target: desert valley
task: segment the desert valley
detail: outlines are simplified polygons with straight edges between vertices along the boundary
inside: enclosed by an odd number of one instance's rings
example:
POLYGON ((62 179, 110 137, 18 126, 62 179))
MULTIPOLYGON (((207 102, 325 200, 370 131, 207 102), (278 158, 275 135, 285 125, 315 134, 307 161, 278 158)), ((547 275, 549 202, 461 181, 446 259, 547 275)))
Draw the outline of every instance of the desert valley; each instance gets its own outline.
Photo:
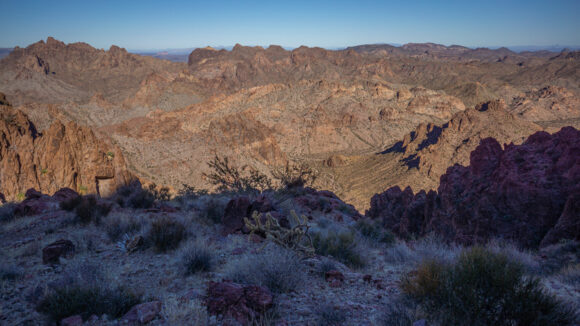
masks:
POLYGON ((23 48, 15 47, 0 62, 0 230, 1 323, 8 325, 239 325, 578 325, 580 303, 580 51, 512 51, 506 48, 489 49, 427 43, 359 45, 337 50, 303 46, 290 50, 274 45, 267 47, 235 45, 232 49, 196 48, 183 63, 132 53, 115 45, 104 51, 85 43, 65 43, 51 37, 23 48))

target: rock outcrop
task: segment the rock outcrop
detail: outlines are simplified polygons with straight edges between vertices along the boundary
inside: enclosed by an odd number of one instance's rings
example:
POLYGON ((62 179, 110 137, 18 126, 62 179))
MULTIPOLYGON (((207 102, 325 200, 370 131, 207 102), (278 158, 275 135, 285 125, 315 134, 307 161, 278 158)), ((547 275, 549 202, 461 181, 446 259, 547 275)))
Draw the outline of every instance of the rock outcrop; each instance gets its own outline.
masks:
POLYGON ((8 200, 23 199, 25 191, 30 188, 34 188, 43 193, 51 194, 62 188, 67 187, 82 193, 94 193, 104 196, 111 194, 117 187, 128 183, 132 179, 131 174, 127 171, 122 153, 116 146, 108 144, 97 138, 89 128, 79 126, 72 122, 66 124, 56 121, 46 130, 41 133, 37 131, 34 125, 23 112, 8 106, 3 106, 0 112, 0 190, 8 200))
POLYGON ((531 136, 521 145, 508 144, 504 150, 495 139, 487 138, 471 153, 469 167, 454 165, 441 177, 438 191, 413 193, 410 187, 402 191, 399 187, 392 188, 383 193, 373 196, 367 216, 382 220, 387 227, 400 236, 407 237, 413 234, 422 236, 432 232, 438 234, 447 240, 467 244, 483 242, 491 238, 512 240, 525 247, 536 247, 555 243, 562 239, 580 239, 579 227, 578 194, 580 190, 580 131, 569 126, 552 135, 545 132, 538 132, 531 136))

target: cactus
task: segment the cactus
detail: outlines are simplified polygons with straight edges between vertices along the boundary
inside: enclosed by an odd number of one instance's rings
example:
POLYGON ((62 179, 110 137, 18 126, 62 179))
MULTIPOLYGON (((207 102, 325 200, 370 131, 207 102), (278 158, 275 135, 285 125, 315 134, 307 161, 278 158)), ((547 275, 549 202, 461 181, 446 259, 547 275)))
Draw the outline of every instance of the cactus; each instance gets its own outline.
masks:
POLYGON ((303 214, 300 218, 293 210, 291 213, 295 223, 294 227, 288 228, 282 227, 276 218, 275 220, 269 212, 265 216, 265 222, 262 224, 262 215, 255 210, 252 215, 251 219, 245 218, 244 219, 245 226, 250 230, 250 234, 258 233, 259 234, 264 234, 266 238, 271 240, 277 244, 289 249, 301 252, 307 255, 314 255, 314 248, 312 240, 308 233, 310 226, 307 219, 303 214))

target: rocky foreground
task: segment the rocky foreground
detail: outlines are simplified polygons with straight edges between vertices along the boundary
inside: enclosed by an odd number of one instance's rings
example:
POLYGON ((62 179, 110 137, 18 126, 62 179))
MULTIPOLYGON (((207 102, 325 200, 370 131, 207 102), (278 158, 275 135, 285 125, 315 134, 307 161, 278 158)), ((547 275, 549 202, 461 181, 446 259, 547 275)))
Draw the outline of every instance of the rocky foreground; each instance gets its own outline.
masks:
POLYGON ((2 302, 0 320, 5 324, 116 325, 120 324, 181 325, 374 325, 518 324, 573 325, 578 322, 580 242, 578 195, 580 180, 580 131, 566 127, 553 135, 539 131, 520 145, 506 145, 503 149, 495 139, 484 139, 471 156, 470 166, 451 166, 442 177, 438 191, 414 193, 394 188, 375 196, 365 217, 332 193, 295 185, 275 190, 207 194, 190 189, 171 199, 165 191, 143 189, 139 183, 126 184, 108 197, 81 195, 66 187, 50 196, 29 188, 22 201, 9 202, 0 207, 1 285, 2 302), (459 307, 452 297, 482 292, 469 307, 459 307), (465 282, 452 275, 463 275, 504 285, 485 288, 485 282, 465 282), (448 306, 432 306, 443 298, 432 299, 433 286, 440 295, 451 293, 448 306), (500 304, 492 308, 483 304, 492 294, 500 304), (486 314, 475 313, 479 306, 486 314), (516 300, 521 306, 508 305, 516 300))

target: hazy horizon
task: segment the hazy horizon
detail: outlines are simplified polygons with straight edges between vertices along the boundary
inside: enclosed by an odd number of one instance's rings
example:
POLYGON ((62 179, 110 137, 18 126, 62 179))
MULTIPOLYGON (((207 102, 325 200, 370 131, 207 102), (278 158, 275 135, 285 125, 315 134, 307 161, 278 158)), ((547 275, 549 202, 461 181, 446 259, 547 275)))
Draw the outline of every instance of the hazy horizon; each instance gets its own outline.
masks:
POLYGON ((87 3, 68 0, 46 6, 42 1, 35 0, 26 2, 10 2, 3 5, 4 18, 0 24, 3 31, 0 36, 0 47, 27 46, 50 35, 67 43, 86 42, 97 48, 108 48, 113 44, 135 51, 194 48, 208 46, 231 46, 237 43, 248 45, 261 45, 278 44, 291 49, 303 45, 334 49, 363 44, 397 44, 430 42, 447 45, 455 44, 470 47, 527 47, 580 46, 580 20, 576 19, 580 8, 580 2, 571 0, 554 1, 548 5, 539 1, 482 1, 474 2, 452 1, 436 2, 422 0, 411 4, 391 1, 362 1, 355 3, 344 1, 323 1, 315 3, 304 1, 285 3, 254 1, 243 3, 233 1, 205 2, 174 1, 161 3, 150 1, 101 2, 87 3))

